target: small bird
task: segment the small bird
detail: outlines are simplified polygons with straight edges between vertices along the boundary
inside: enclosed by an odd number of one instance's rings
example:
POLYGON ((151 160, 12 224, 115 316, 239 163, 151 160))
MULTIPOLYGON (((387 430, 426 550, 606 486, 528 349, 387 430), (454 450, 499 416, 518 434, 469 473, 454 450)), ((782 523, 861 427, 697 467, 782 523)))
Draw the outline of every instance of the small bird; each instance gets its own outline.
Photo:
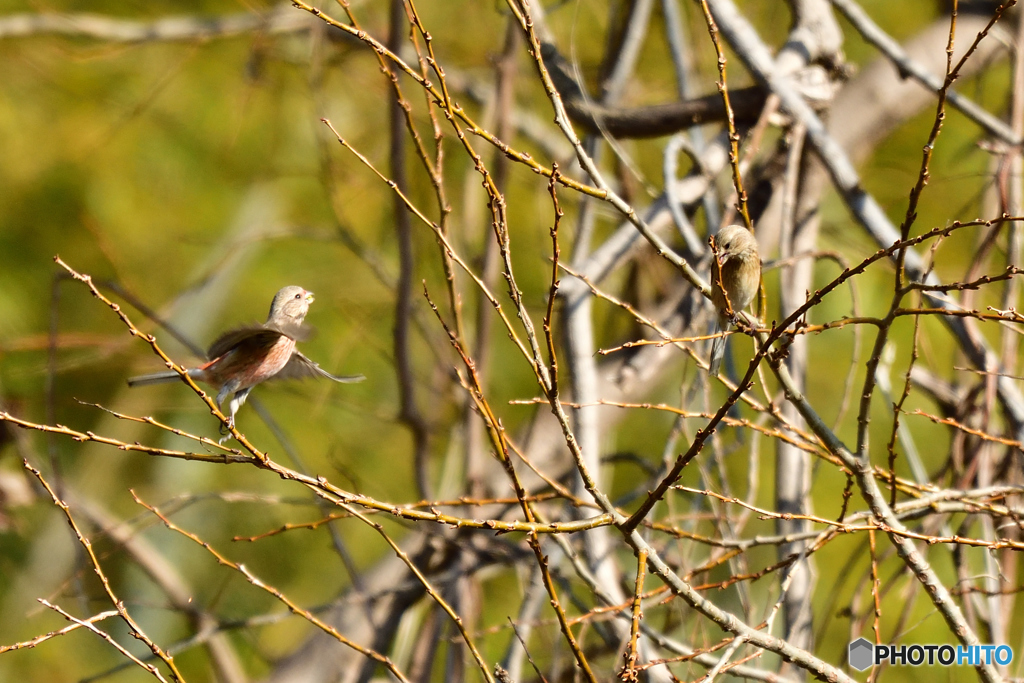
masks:
MULTIPOLYGON (((716 255, 711 264, 712 301, 718 312, 715 333, 723 332, 729 329, 731 322, 730 313, 737 314, 749 305, 758 291, 761 277, 761 263, 756 239, 752 232, 739 225, 730 225, 721 229, 715 237, 716 255)), ((726 339, 724 335, 714 339, 709 364, 709 374, 717 377, 725 353, 726 339)))
MULTIPOLYGON (((209 362, 186 371, 190 377, 218 388, 216 402, 219 408, 229 395, 233 394, 229 404, 229 425, 233 427, 236 414, 255 385, 272 378, 293 379, 320 377, 343 383, 355 383, 365 379, 363 375, 337 376, 329 373, 296 349, 296 342, 309 338, 310 329, 302 324, 315 295, 298 286, 285 286, 274 296, 267 320, 263 325, 253 325, 226 332, 214 341, 207 353, 209 362)), ((172 370, 130 378, 127 385, 134 387, 176 381, 181 376, 172 370)), ((230 437, 225 436, 220 443, 230 437)))

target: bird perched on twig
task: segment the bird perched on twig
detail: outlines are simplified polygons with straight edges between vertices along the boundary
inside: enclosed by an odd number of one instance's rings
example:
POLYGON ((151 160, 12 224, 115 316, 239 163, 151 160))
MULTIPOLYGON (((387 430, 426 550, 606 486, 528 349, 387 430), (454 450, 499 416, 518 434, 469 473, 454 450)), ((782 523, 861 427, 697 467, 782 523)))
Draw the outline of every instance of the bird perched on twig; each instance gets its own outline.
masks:
MULTIPOLYGON (((296 342, 307 340, 311 329, 302 325, 314 297, 313 293, 296 286, 286 286, 274 296, 267 321, 262 325, 253 325, 226 332, 213 342, 207 354, 209 362, 187 371, 189 377, 220 389, 215 400, 219 407, 230 394, 228 423, 233 428, 236 413, 256 385, 271 378, 286 379, 298 379, 308 377, 320 377, 343 383, 361 382, 365 376, 336 376, 329 373, 296 349, 296 342)), ((127 385, 134 387, 175 381, 181 376, 173 370, 130 378, 127 385)))
MULTIPOLYGON (((756 239, 752 232, 739 225, 730 225, 721 229, 715 237, 713 243, 715 254, 711 266, 712 301, 718 312, 715 333, 724 332, 729 329, 731 318, 749 305, 758 291, 761 275, 761 263, 756 239)), ((724 335, 713 340, 708 372, 713 376, 717 376, 725 353, 726 339, 724 335)))

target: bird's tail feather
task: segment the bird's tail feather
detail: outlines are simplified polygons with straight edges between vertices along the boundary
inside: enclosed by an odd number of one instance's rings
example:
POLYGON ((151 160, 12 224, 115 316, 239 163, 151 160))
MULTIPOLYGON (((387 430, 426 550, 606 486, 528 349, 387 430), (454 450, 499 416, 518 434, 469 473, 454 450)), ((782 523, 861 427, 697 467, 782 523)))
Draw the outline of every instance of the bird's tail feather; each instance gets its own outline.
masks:
MULTIPOLYGON (((127 384, 131 387, 173 382, 180 379, 180 375, 176 372, 172 370, 168 371, 133 377, 127 379, 127 384)), ((194 370, 189 370, 189 375, 195 377, 194 370)))
MULTIPOLYGON (((723 359, 724 359, 727 338, 724 334, 723 336, 717 337, 713 340, 711 354, 709 362, 709 374, 712 376, 718 376, 723 359)), ((714 333, 721 333, 727 328, 719 322, 715 324, 714 333)))

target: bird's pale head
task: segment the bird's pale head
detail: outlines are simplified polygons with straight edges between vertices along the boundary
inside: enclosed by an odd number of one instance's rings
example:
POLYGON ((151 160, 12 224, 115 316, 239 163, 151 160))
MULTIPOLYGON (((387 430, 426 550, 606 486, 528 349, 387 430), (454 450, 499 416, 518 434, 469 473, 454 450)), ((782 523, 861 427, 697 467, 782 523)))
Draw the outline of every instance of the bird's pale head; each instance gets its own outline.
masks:
POLYGON ((734 259, 745 261, 752 259, 759 259, 758 246, 755 236, 743 226, 737 225, 730 225, 721 229, 714 238, 722 263, 734 259))
POLYGON ((267 322, 288 322, 292 324, 301 324, 309 309, 310 304, 314 301, 314 294, 298 286, 286 286, 277 293, 273 300, 267 322))

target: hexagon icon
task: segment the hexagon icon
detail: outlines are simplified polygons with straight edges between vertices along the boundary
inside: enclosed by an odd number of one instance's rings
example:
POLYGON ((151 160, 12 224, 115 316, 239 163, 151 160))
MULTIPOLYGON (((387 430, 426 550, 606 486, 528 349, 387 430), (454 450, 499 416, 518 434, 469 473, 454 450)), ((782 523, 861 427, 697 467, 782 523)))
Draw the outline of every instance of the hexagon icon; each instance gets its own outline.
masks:
POLYGON ((849 662, 852 667, 859 671, 864 671, 873 665, 873 655, 874 647, 872 643, 865 638, 861 637, 849 644, 849 662))

